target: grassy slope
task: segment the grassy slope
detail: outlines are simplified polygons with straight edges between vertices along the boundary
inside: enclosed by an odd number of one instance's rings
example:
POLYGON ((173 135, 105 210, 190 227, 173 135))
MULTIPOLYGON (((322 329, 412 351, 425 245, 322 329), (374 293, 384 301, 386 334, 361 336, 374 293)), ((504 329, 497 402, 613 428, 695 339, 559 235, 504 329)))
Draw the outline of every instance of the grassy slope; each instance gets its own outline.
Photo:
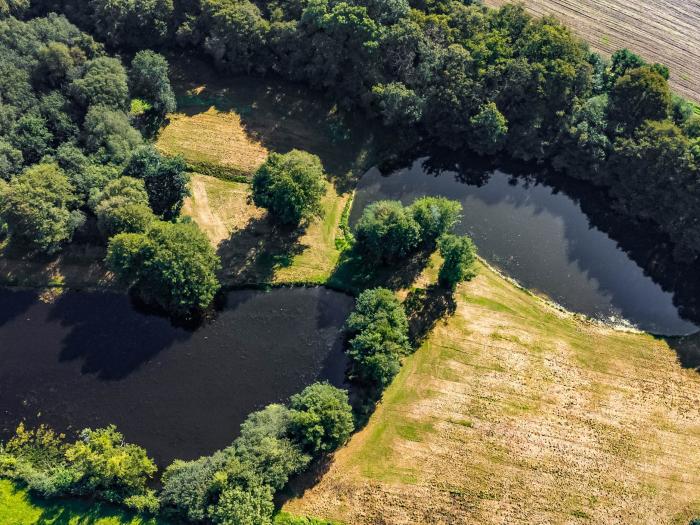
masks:
POLYGON ((59 500, 55 502, 48 502, 29 496, 26 490, 19 488, 8 481, 0 479, 0 525, 32 525, 36 524, 47 525, 165 525, 164 521, 136 517, 109 505, 89 503, 81 501, 59 500))
MULTIPOLYGON (((700 1, 693 0, 524 0, 525 7, 535 15, 553 14, 569 26, 590 43, 592 48, 605 54, 610 54, 618 49, 626 47, 638 53, 648 61, 665 63, 671 70, 671 84, 674 90, 690 100, 700 103, 700 68, 696 67, 700 59, 700 1)), ((504 4, 508 0, 485 0, 485 4, 495 8, 504 4)))
POLYGON ((694 371, 682 369, 668 345, 647 335, 618 332, 585 322, 561 312, 515 286, 484 267, 477 279, 458 288, 456 314, 438 325, 420 349, 406 363, 367 426, 339 453, 319 484, 286 505, 287 510, 343 520, 348 523, 687 523, 687 519, 700 511, 700 387, 700 376, 694 371))

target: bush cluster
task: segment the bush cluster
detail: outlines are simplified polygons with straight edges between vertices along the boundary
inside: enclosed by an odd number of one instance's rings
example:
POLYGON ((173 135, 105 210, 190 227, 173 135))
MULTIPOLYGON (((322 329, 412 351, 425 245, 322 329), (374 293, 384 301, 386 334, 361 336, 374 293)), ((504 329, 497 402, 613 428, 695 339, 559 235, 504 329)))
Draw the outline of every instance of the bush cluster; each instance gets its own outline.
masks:
POLYGON ((124 505, 141 512, 156 512, 160 504, 154 492, 148 488, 148 483, 157 470, 155 464, 146 454, 145 450, 135 445, 125 443, 122 435, 112 426, 97 430, 84 429, 75 442, 68 443, 63 435, 57 434, 45 426, 41 426, 34 430, 27 430, 21 423, 14 436, 0 447, 0 475, 25 483, 30 490, 44 497, 71 496, 89 496, 124 505))
POLYGON ((321 454, 331 452, 346 442, 354 428, 354 422, 346 391, 338 389, 326 383, 315 383, 291 398, 289 406, 273 404, 258 412, 251 414, 241 426, 241 434, 229 447, 212 455, 188 462, 177 461, 165 470, 160 499, 164 512, 199 523, 210 522, 223 525, 267 525, 272 523, 274 493, 285 486, 290 476, 302 470, 315 458, 321 454))

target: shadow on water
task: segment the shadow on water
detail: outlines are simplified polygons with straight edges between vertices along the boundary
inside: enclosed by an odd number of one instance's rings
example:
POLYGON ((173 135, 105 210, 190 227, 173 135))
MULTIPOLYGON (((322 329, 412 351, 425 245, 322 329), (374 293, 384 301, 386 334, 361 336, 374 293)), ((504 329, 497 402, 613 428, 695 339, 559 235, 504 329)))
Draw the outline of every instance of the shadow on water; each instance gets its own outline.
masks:
POLYGON ((192 331, 176 325, 164 315, 153 315, 154 311, 127 296, 109 293, 96 295, 98 304, 90 308, 85 308, 85 297, 79 294, 70 293, 61 295, 53 304, 48 317, 49 322, 57 322, 68 331, 61 341, 60 361, 82 360, 82 374, 95 374, 100 380, 121 380, 174 343, 188 340, 192 331))
POLYGON ((25 313, 37 299, 37 292, 21 290, 13 290, 0 294, 0 328, 7 323, 25 313))

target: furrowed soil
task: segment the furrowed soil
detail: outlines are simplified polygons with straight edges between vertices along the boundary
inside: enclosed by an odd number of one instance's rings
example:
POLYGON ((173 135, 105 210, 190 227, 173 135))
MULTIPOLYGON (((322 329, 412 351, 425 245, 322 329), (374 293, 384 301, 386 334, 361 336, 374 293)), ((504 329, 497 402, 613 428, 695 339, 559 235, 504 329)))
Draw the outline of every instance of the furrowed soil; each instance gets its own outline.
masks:
MULTIPOLYGON (((553 15, 570 27, 591 45, 594 50, 609 55, 617 50, 625 47, 637 53, 649 62, 661 62, 671 69, 670 83, 678 94, 700 104, 700 30, 700 0, 620 0, 610 1, 588 0, 524 0, 525 8, 535 16, 553 15)), ((485 4, 491 7, 501 7, 507 0, 485 0, 485 4)))
MULTIPOLYGON (((671 345, 650 335, 618 331, 592 323, 562 311, 515 286, 491 270, 481 266, 478 278, 457 288, 453 315, 440 319, 417 353, 409 357, 368 423, 335 457, 318 484, 284 506, 286 510, 359 524, 546 523, 685 523, 700 512, 700 377, 695 370, 683 369, 671 345)), ((427 287, 434 280, 435 262, 418 283, 427 287)))

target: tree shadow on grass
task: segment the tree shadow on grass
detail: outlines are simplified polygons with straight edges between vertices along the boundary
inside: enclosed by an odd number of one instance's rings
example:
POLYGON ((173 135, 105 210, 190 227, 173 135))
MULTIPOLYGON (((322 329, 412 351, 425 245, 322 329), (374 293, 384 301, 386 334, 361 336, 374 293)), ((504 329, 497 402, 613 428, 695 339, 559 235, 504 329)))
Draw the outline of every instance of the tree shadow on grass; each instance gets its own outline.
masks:
POLYGON ((422 343, 439 321, 445 320, 456 312, 456 303, 452 291, 434 284, 424 288, 417 288, 411 291, 404 302, 404 305, 409 322, 409 333, 412 343, 415 349, 422 343))
POLYGON ((266 77, 233 76, 220 73, 208 62, 192 55, 185 54, 173 59, 173 74, 180 112, 191 116, 208 111, 212 107, 221 112, 234 112, 239 116, 246 134, 269 150, 284 153, 294 149, 302 149, 319 156, 331 179, 341 193, 352 189, 361 175, 374 164, 384 143, 388 145, 395 141, 395 137, 386 137, 381 127, 369 122, 360 115, 339 111, 333 99, 306 87, 271 75, 266 77))
POLYGON ((389 265, 382 265, 366 261, 354 248, 344 253, 328 282, 330 286, 353 294, 357 294, 366 289, 378 287, 383 287, 393 290, 405 289, 411 286, 427 265, 431 255, 431 250, 422 250, 402 261, 389 265))
POLYGON ((289 228, 277 225, 266 216, 262 218, 251 219, 245 227, 233 233, 231 237, 220 244, 218 250, 222 265, 220 275, 222 283, 231 286, 251 286, 260 284, 271 283, 277 270, 291 265, 295 256, 301 254, 307 247, 298 242, 304 232, 303 228, 289 228))

